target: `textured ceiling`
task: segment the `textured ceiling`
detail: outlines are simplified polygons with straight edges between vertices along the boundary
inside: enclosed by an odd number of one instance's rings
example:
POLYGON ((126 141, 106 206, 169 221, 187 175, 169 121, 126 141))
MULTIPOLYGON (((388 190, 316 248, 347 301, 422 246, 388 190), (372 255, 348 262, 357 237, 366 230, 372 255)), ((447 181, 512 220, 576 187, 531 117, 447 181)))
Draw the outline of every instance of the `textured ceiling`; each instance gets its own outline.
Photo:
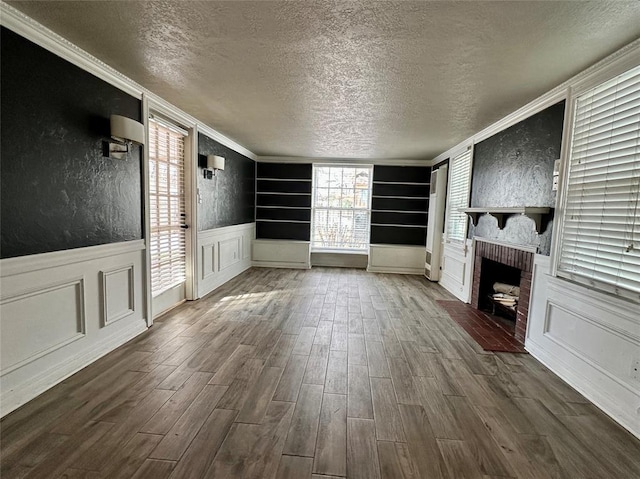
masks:
POLYGON ((431 158, 467 138, 640 36, 640 1, 437 2, 328 1, 251 2, 105 1, 8 1, 13 6, 187 112, 259 155, 358 158, 431 158))

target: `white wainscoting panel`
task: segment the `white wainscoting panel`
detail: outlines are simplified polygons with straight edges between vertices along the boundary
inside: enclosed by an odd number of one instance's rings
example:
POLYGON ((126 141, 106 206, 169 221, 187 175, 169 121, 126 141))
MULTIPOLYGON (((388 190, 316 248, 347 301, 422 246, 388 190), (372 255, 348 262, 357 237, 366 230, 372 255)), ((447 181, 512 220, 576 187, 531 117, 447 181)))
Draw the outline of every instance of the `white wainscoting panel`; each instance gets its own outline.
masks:
POLYGON ((550 275, 550 259, 537 254, 534 258, 534 270, 526 341, 525 346, 530 353, 640 439, 640 381, 632 376, 632 364, 640 359, 640 306, 633 304, 550 275))
POLYGON ((216 249, 215 241, 210 242, 208 241, 204 244, 199 244, 198 248, 199 250, 199 264, 201 273, 200 280, 207 280, 210 276, 214 275, 217 270, 217 262, 215 253, 216 249))
POLYGON ((5 415, 146 329, 143 304, 143 272, 144 242, 141 240, 0 260, 0 275, 1 289, 0 312, 2 316, 0 336, 1 365, 0 388, 0 415, 5 415))
POLYGON ((35 360, 48 353, 85 336, 86 324, 84 289, 84 278, 79 278, 52 285, 46 285, 12 297, 4 298, 1 304, 3 319, 0 323, 0 334, 3 339, 0 352, 1 368, 0 374, 4 375, 27 363, 35 360), (44 323, 49 327, 43 328, 44 323))
POLYGON ((369 252, 369 259, 367 271, 371 272, 384 273, 415 274, 424 275, 425 251, 425 246, 384 245, 370 245, 369 252))
POLYGON ((219 242, 219 262, 221 271, 226 269, 241 261, 242 237, 236 237, 219 242))
POLYGON ((469 303, 471 298, 471 287, 473 269, 474 251, 472 240, 467 240, 464 244, 448 243, 444 243, 442 250, 441 274, 439 284, 463 302, 469 303))
POLYGON ((253 266, 260 267, 306 269, 310 269, 310 242, 302 241, 276 240, 266 239, 253 240, 252 247, 252 252, 253 266))
POLYGON ((255 237, 255 223, 247 223, 198 232, 197 247, 198 256, 197 260, 198 268, 198 298, 204 296, 252 266, 250 251, 252 241, 255 237))
POLYGON ((103 324, 106 325, 127 317, 135 312, 135 296, 134 265, 130 264, 123 267, 101 272, 102 290, 102 312, 103 324))

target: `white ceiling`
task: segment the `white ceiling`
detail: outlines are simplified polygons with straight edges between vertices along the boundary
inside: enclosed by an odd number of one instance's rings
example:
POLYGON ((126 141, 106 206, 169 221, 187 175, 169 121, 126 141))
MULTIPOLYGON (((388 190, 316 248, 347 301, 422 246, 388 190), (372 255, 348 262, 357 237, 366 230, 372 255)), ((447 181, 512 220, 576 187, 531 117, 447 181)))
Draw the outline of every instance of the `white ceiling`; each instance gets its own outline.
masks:
POLYGON ((407 158, 430 159, 467 138, 640 36, 640 1, 496 1, 492 2, 410 1, 305 1, 205 1, 201 2, 159 1, 12 1, 8 3, 213 128, 260 155, 329 158, 407 158))

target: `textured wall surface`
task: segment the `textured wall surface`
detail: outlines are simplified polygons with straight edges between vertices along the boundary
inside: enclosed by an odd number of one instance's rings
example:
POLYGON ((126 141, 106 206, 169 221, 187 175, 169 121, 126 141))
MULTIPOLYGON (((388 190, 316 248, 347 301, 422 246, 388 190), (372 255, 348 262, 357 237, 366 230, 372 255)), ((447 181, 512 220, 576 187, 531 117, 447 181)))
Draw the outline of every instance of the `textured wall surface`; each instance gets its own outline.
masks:
MULTIPOLYGON (((561 102, 475 145, 474 149, 471 207, 513 207, 526 206, 555 207, 556 192, 552 191, 552 179, 554 162, 560 155, 565 102, 561 102)), ((538 246, 540 253, 550 255, 552 222, 547 222, 545 231, 538 235, 531 219, 521 216, 511 216, 507 221, 504 230, 498 230, 496 219, 487 215, 479 217, 478 225, 470 227, 469 237, 478 236, 517 244, 538 246)))
POLYGON ((141 148, 134 146, 130 160, 117 160, 102 157, 102 140, 109 138, 109 114, 120 114, 140 121, 141 105, 139 101, 17 35, 6 28, 1 29, 1 148, 1 256, 5 258, 138 239, 142 236, 141 183, 141 148))
POLYGON ((225 170, 217 172, 216 176, 209 180, 204 178, 202 168, 198 167, 197 184, 202 202, 198 206, 198 231, 245 223, 253 222, 255 217, 255 162, 248 158, 228 148, 203 134, 198 135, 198 145, 199 161, 206 161, 205 156, 212 154, 225 157, 225 170))

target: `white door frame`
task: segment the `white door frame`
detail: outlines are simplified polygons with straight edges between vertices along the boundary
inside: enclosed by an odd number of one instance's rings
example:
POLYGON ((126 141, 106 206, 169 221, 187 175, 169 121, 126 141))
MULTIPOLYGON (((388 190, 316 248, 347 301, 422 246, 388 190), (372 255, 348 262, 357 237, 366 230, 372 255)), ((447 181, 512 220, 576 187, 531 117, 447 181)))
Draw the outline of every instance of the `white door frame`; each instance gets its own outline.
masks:
MULTIPOLYGON (((185 239, 186 243, 186 271, 185 296, 188 301, 196 298, 197 284, 196 250, 197 246, 197 203, 195 193, 197 189, 198 149, 198 128, 195 122, 179 110, 169 105, 156 101, 151 97, 143 94, 142 103, 142 115, 148 146, 149 136, 148 127, 150 113, 156 113, 175 122, 189 132, 185 142, 185 160, 184 164, 185 186, 185 201, 186 219, 189 227, 186 231, 185 239)), ((145 312, 148 326, 152 325, 157 312, 153 312, 151 291, 150 252, 149 244, 150 232, 149 173, 149 148, 145 146, 143 164, 143 202, 144 206, 145 272, 144 284, 145 288, 145 312)))

